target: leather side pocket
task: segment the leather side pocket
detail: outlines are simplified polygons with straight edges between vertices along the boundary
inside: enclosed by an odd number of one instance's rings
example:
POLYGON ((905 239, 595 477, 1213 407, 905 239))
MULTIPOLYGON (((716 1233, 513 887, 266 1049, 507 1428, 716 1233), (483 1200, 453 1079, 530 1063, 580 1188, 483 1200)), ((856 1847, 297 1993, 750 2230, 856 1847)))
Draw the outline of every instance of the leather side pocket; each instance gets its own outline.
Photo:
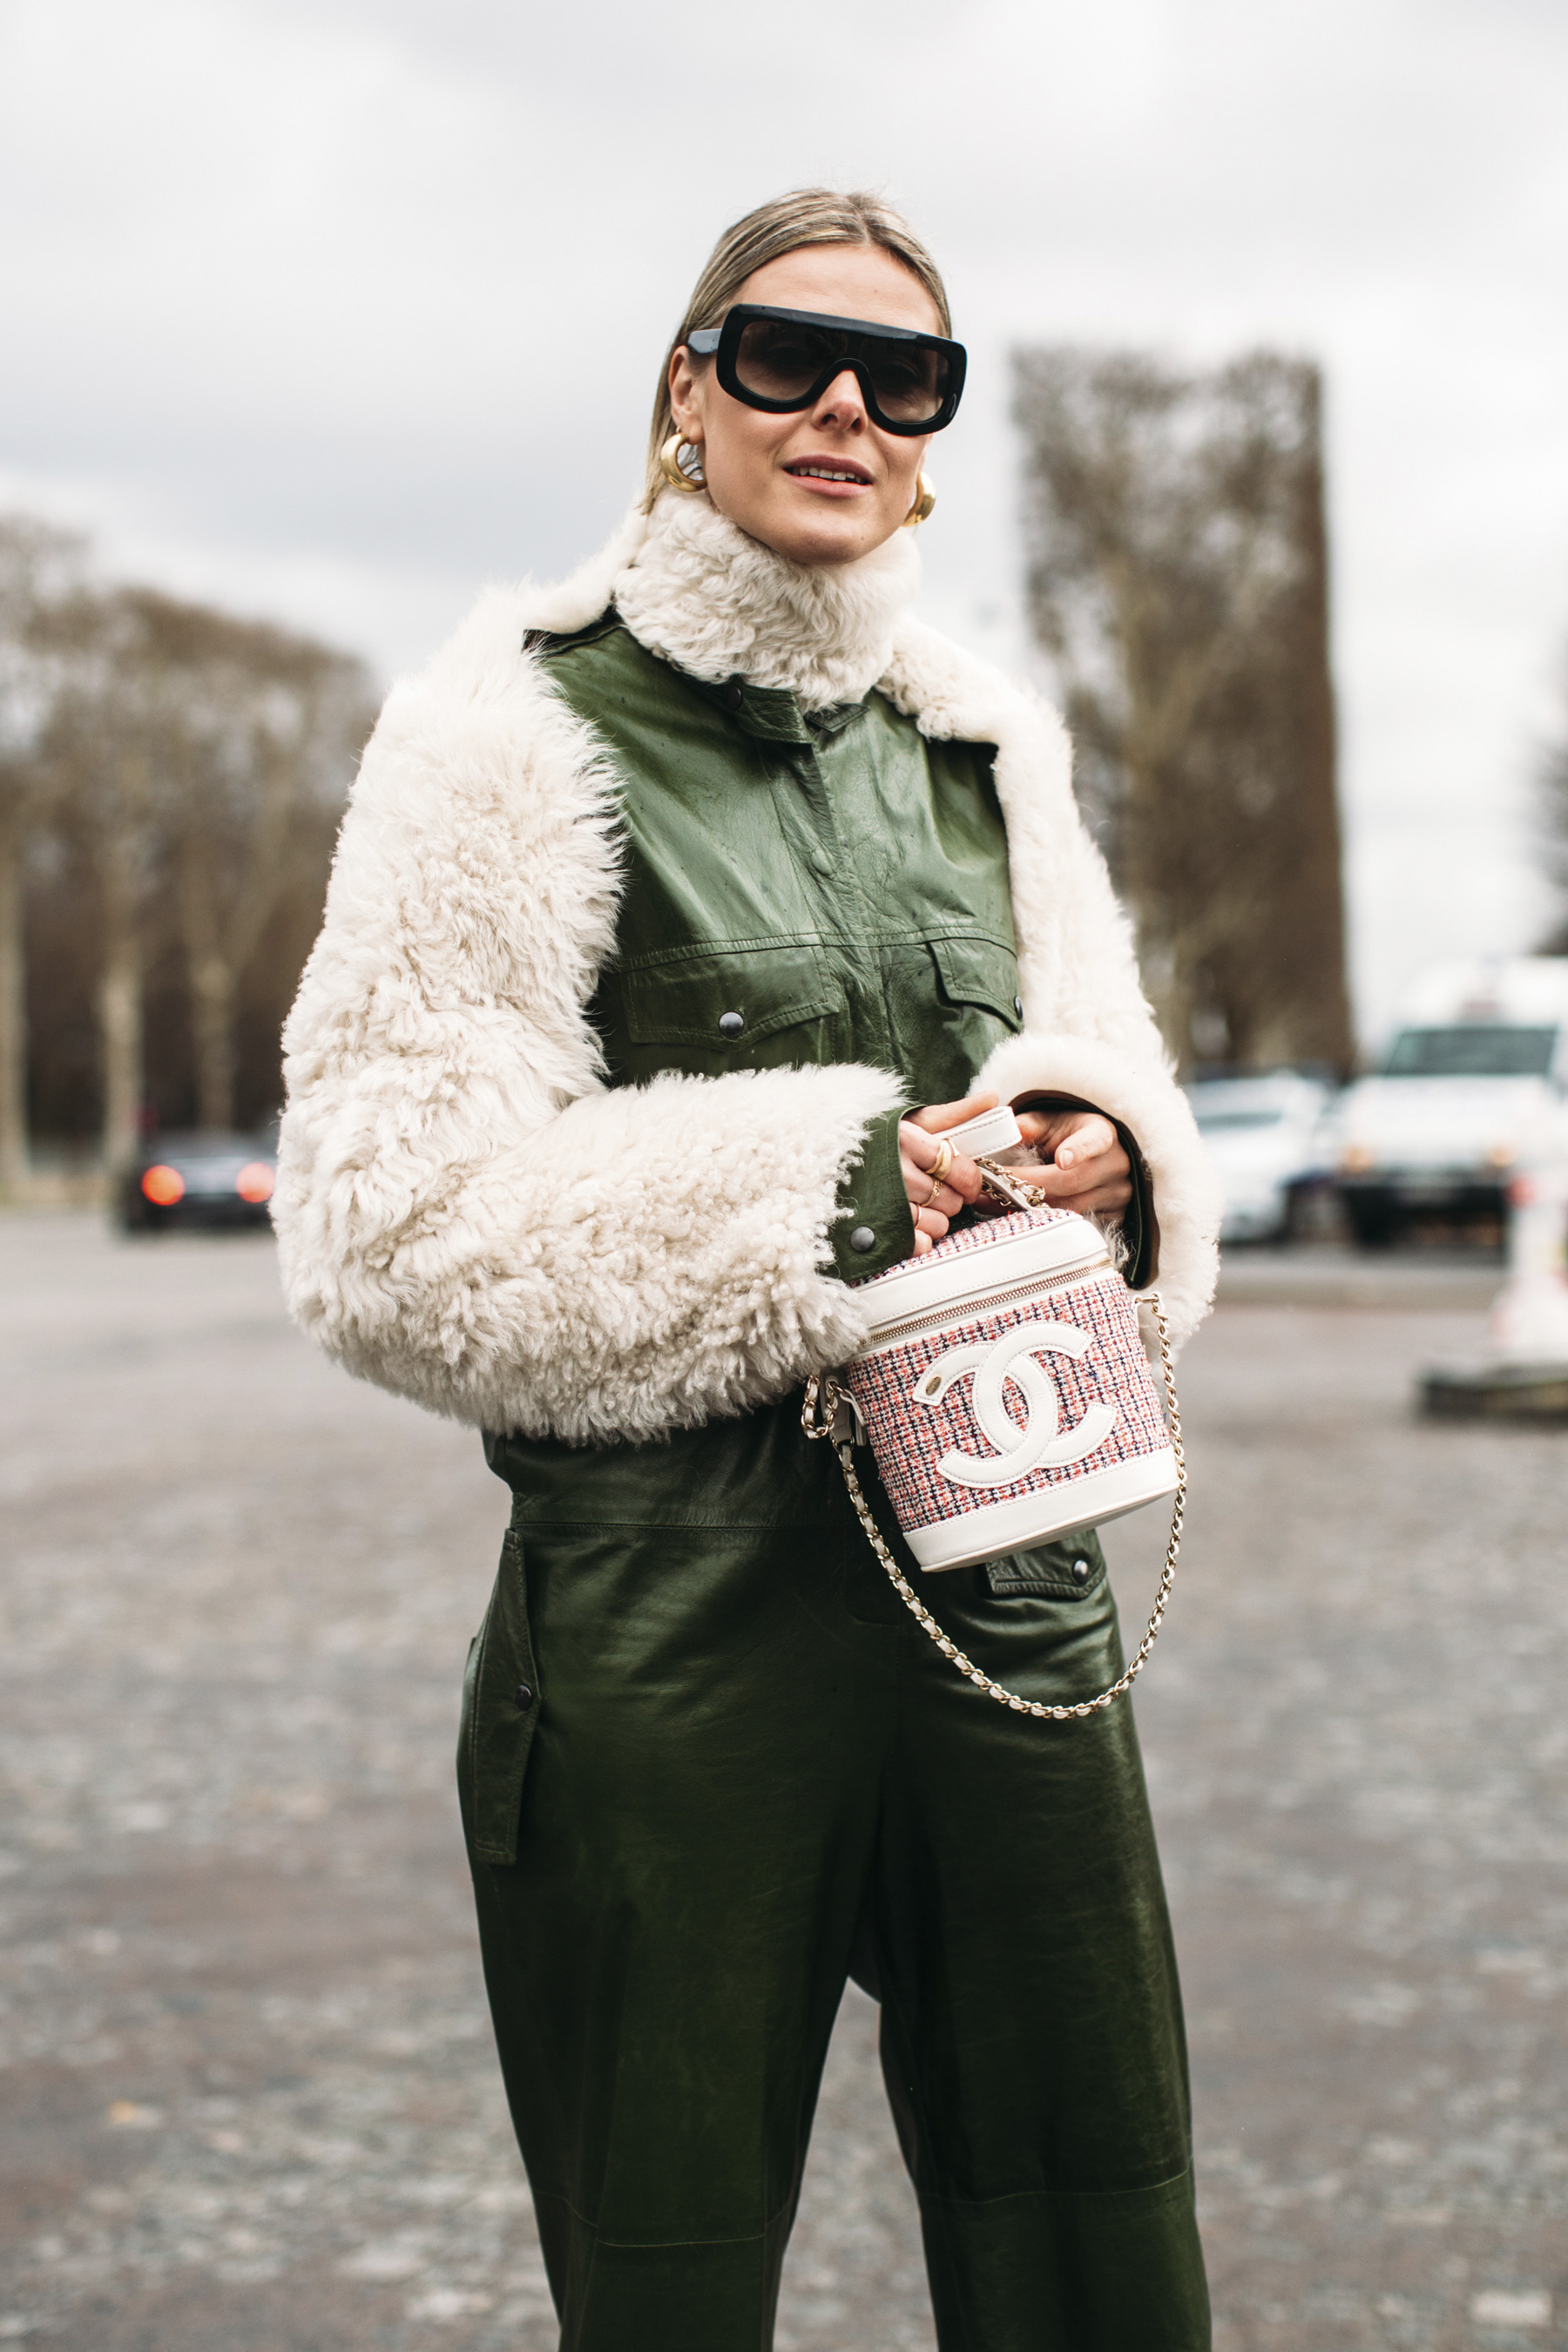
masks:
POLYGON ((998 1598, 1037 1597, 1056 1600, 1080 1600, 1097 1591, 1106 1577, 1106 1563, 1097 1533, 1091 1528, 1072 1532, 1030 1550, 1004 1555, 983 1565, 979 1572, 983 1590, 998 1598))
POLYGON ((509 1865, 516 1861, 521 1790, 542 1701, 529 1627, 522 1545, 515 1530, 508 1529, 485 1621, 469 1654, 458 1751, 458 1778, 470 1842, 477 1858, 509 1865))

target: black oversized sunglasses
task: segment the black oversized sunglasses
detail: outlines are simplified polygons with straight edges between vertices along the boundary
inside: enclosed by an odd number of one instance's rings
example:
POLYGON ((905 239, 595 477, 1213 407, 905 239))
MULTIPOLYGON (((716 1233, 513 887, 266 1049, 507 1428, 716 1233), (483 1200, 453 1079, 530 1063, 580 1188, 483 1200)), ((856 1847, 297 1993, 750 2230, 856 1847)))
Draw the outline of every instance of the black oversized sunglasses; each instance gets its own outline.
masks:
POLYGON ((888 433, 909 436, 939 431, 953 421, 967 371, 964 346, 931 333, 805 311, 742 303, 731 306, 721 327, 696 330, 685 338, 688 350, 705 358, 716 354, 720 385, 734 398, 760 411, 784 413, 806 409, 847 369, 856 375, 872 421, 888 433))

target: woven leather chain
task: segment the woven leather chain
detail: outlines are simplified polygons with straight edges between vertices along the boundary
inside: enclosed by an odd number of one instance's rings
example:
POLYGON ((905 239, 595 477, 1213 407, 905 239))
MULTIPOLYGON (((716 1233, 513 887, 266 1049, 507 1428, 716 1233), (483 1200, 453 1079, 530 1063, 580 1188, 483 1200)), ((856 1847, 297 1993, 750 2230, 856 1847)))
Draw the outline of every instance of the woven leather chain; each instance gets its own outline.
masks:
POLYGON ((853 1507, 872 1548, 900 1597, 935 1645, 978 1690, 1011 1710, 1054 1721, 1086 1717, 1106 1708, 1126 1693, 1146 1663, 1160 1631, 1173 1586, 1184 1516, 1186 1477, 1181 1423, 1166 1321, 1157 1293, 1143 1293, 1142 1301, 1152 1308, 1158 1333, 1168 1409, 1166 1417, 1178 1476, 1162 1576, 1145 1633, 1134 1657, 1116 1682, 1089 1699, 1069 1704, 1049 1704, 1027 1699, 989 1678, 949 1637, 912 1590, 885 1542, 864 1496, 853 1461, 853 1437, 834 1435, 841 1406, 853 1428, 853 1409, 832 1373, 813 1374, 805 1385, 802 1412, 802 1428, 809 1439, 832 1438, 853 1507))

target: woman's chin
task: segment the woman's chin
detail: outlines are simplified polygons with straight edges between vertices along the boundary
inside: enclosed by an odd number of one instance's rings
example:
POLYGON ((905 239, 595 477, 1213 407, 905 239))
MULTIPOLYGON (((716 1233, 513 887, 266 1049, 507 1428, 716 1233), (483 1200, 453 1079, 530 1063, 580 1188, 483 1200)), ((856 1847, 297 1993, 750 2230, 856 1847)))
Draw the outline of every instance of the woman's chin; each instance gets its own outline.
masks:
POLYGON ((786 560, 803 566, 836 565, 853 562, 874 551, 891 536, 898 524, 890 524, 868 503, 811 497, 805 503, 798 492, 760 500, 746 512, 731 511, 730 520, 786 560))

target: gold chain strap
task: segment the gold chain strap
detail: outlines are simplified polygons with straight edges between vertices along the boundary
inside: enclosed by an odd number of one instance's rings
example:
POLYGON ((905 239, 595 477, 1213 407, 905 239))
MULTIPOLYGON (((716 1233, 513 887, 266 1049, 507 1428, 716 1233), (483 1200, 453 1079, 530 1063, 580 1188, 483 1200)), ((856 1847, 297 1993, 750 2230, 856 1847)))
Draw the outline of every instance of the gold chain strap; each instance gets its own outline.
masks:
MULTIPOLYGON (((1165 1318, 1156 1293, 1143 1294, 1155 1315, 1168 1406, 1167 1419, 1177 1471, 1177 1484, 1162 1577, 1146 1630, 1135 1656, 1117 1682, 1090 1699, 1069 1705, 1052 1705, 1026 1699, 992 1680, 949 1638, 910 1587, 885 1543, 866 1500, 852 1459, 852 1440, 836 1441, 835 1445, 851 1500, 868 1538, 896 1591, 933 1643, 982 1693, 1012 1710, 1055 1721, 1086 1717, 1108 1707, 1129 1688, 1144 1665, 1159 1633, 1173 1586, 1184 1516, 1186 1476, 1181 1423, 1165 1318)), ((848 1402, 831 1374, 814 1374, 805 1384, 801 1423, 807 1438, 831 1437, 840 1402, 848 1402)))

